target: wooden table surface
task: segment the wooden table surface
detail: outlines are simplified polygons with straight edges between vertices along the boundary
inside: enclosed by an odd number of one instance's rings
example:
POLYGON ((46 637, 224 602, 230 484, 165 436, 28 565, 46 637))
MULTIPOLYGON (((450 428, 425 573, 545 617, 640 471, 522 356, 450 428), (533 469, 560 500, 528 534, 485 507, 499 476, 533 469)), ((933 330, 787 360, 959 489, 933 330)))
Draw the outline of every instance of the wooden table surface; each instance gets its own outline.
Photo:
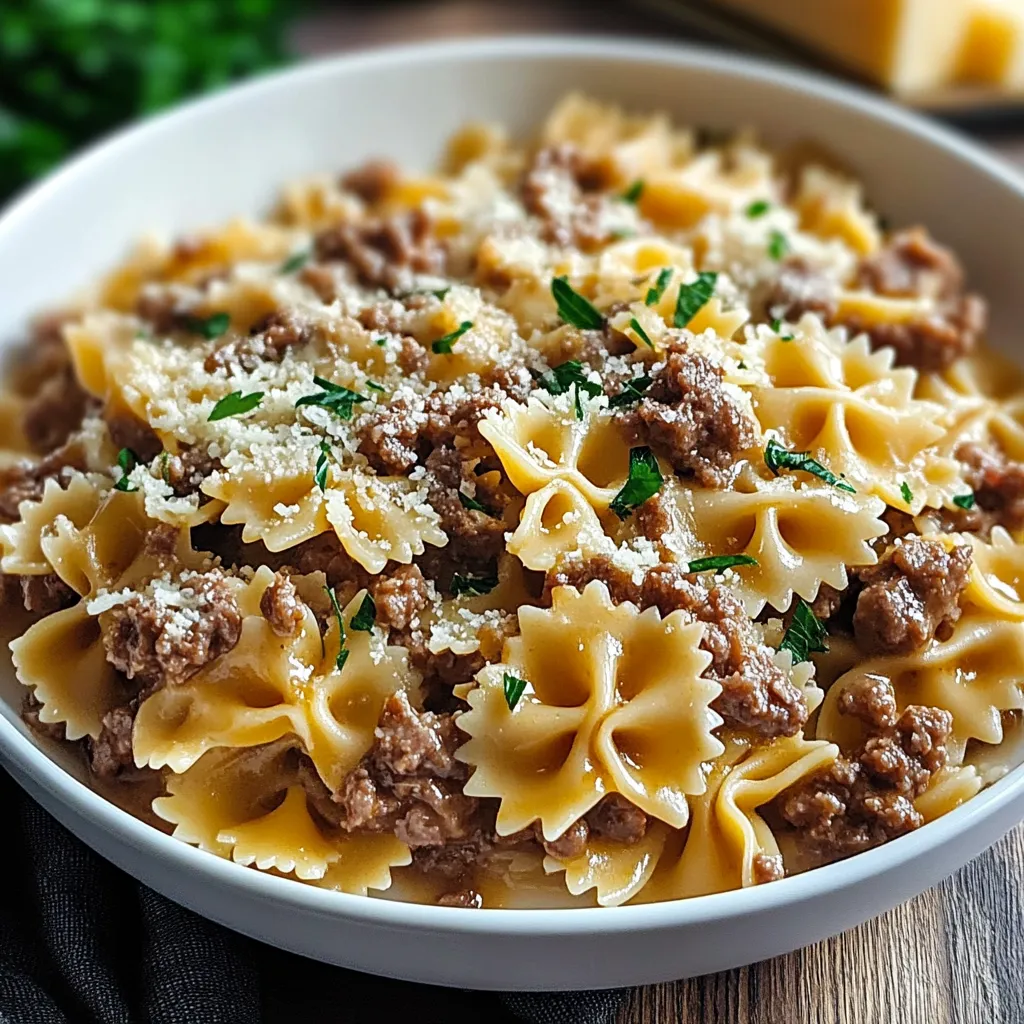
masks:
MULTIPOLYGON (((1023 1024, 1024 1016, 1024 824, 943 884, 885 915, 833 939, 783 957, 721 974, 634 990, 623 1009, 619 1024, 939 1024, 1023 1024)), ((316 55, 383 43, 497 32, 552 31, 597 32, 684 38, 684 33, 672 22, 621 3, 523 2, 504 4, 451 0, 444 2, 381 3, 360 7, 333 6, 305 18, 295 31, 295 45, 302 52, 316 55)), ((1024 116, 1015 128, 989 126, 984 141, 1024 170, 1024 116)), ((479 1020, 469 1005, 451 1006, 449 1022, 479 1020)))

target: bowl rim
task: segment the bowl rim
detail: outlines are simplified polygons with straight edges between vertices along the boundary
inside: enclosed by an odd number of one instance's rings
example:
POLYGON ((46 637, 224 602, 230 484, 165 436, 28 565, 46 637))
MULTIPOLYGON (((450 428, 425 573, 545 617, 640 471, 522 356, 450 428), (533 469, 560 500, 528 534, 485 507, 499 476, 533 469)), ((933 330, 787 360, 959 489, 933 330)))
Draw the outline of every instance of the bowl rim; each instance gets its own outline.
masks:
MULTIPOLYGON (((840 862, 759 886, 664 902, 616 907, 469 910, 343 893, 245 867, 178 840, 139 820, 67 772, 27 735, 0 714, 0 757, 73 814, 116 839, 193 878, 220 886, 246 890, 248 895, 322 917, 346 919, 406 930, 550 937, 675 929, 757 913, 827 897, 923 857, 997 813, 1020 796, 1024 786, 1024 763, 950 812, 911 834, 840 862)), ((953 130, 900 107, 865 89, 759 58, 689 44, 657 42, 597 35, 580 38, 557 34, 520 34, 385 46, 315 60, 263 74, 254 79, 184 103, 104 137, 16 196, 0 213, 0 238, 32 217, 36 208, 91 166, 203 112, 268 93, 299 79, 307 81, 412 63, 426 65, 469 59, 591 58, 704 70, 755 84, 766 83, 793 91, 812 91, 829 105, 846 108, 946 151, 1024 199, 1024 179, 1007 164, 953 130)))

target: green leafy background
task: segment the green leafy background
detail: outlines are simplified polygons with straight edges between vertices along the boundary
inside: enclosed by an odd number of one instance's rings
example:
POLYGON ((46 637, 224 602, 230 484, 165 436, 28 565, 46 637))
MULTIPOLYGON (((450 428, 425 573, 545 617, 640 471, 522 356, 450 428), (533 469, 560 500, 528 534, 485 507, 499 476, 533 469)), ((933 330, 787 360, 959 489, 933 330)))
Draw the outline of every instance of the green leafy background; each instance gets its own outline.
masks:
POLYGON ((298 6, 288 0, 47 0, 0 0, 0 200, 4 199, 89 140, 126 121, 284 60, 284 27, 298 6))

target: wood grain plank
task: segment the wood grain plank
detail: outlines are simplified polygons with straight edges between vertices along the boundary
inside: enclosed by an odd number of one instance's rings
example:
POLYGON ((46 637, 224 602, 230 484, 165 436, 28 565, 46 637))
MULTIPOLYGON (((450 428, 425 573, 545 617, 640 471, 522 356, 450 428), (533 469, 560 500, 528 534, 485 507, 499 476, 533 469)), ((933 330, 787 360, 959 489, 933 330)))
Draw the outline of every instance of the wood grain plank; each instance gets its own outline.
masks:
POLYGON ((921 1024, 1020 1024, 1024 1019, 1024 987, 1020 980, 1020 966, 1024 959, 1024 829, 1023 825, 947 881, 885 915, 837 937, 785 956, 729 972, 636 990, 622 1011, 619 1024, 921 1024))

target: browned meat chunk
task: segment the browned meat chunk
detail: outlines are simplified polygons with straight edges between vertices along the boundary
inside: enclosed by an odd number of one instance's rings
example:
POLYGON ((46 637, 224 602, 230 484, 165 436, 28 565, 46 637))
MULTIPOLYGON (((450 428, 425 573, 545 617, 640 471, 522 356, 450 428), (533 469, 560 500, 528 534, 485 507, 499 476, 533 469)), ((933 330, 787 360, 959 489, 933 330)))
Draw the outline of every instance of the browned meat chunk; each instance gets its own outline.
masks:
POLYGON ((48 479, 56 479, 65 484, 71 469, 85 469, 83 454, 77 446, 69 445, 56 450, 37 462, 23 461, 0 469, 0 521, 14 522, 19 518, 18 506, 24 501, 38 501, 42 496, 45 483, 48 479))
POLYGON ((78 594, 67 585, 60 577, 53 573, 39 575, 16 575, 0 574, 0 605, 20 603, 27 612, 45 615, 70 606, 78 600, 78 594))
POLYGON ((282 637, 295 636, 301 628, 304 620, 305 605, 299 597, 294 584, 287 575, 277 573, 271 583, 264 592, 260 601, 260 611, 276 635, 282 637))
POLYGON ((139 418, 129 410, 122 408, 115 408, 108 406, 103 410, 103 418, 107 425, 114 447, 118 449, 129 448, 135 455, 139 463, 147 464, 159 455, 163 446, 158 436, 147 423, 139 418))
POLYGON ((973 489, 977 506, 998 523, 1013 531, 1024 526, 1024 463, 1013 461, 997 449, 969 443, 958 446, 956 456, 966 469, 966 478, 973 489))
POLYGON ((546 576, 545 601, 554 586, 569 585, 580 589, 593 579, 605 581, 614 602, 630 601, 642 608, 657 607, 663 617, 682 609, 690 620, 707 623, 701 645, 714 659, 704 675, 721 683, 722 691, 712 705, 730 727, 745 729, 765 738, 796 735, 806 721, 808 712, 802 694, 774 662, 774 651, 760 641, 756 629, 731 591, 721 586, 706 587, 677 564, 661 564, 648 571, 639 585, 629 573, 615 566, 604 555, 584 560, 566 560, 546 576))
POLYGON ((637 843, 645 836, 648 825, 647 814, 618 793, 613 793, 606 796, 587 814, 586 820, 592 833, 599 837, 628 845, 637 843))
POLYGON ((858 750, 791 788, 777 802, 782 817, 799 832, 800 842, 816 863, 828 863, 883 843, 918 828, 924 820, 912 801, 926 790, 932 778, 947 762, 947 744, 952 728, 952 716, 946 711, 934 707, 908 706, 893 726, 876 730, 858 750))
POLYGON ((752 864, 754 880, 754 884, 762 884, 779 880, 785 877, 785 870, 782 856, 778 854, 771 855, 759 853, 754 856, 752 864))
POLYGON ((233 338, 210 353, 203 364, 206 371, 212 373, 219 369, 236 365, 251 373, 263 362, 280 363, 291 348, 307 344, 313 338, 313 330, 306 320, 292 312, 274 312, 253 327, 247 336, 233 338))
POLYGON ((652 384, 636 406, 620 411, 618 417, 632 443, 647 444, 667 457, 677 471, 693 475, 702 486, 725 487, 738 453, 752 445, 757 437, 753 421, 739 406, 723 385, 724 371, 702 354, 689 350, 687 333, 683 332, 670 343, 664 365, 653 374, 652 384))
POLYGON ((853 617, 854 634, 861 647, 867 652, 882 654, 906 653, 922 646, 934 636, 947 640, 960 616, 959 596, 967 584, 971 561, 971 547, 961 544, 948 551, 937 541, 910 536, 890 548, 876 565, 857 570, 862 586, 853 617))
POLYGON ((551 841, 545 840, 538 825, 537 830, 537 836, 544 850, 549 856, 561 860, 571 860, 581 855, 586 851, 590 834, 590 829, 586 820, 581 817, 569 826, 562 835, 551 841))
POLYGON ((39 716, 43 705, 35 696, 34 690, 27 690, 25 694, 22 706, 22 718, 31 729, 39 735, 51 740, 62 741, 66 739, 66 729, 64 723, 45 723, 41 721, 39 716))
POLYGON ((408 630, 421 611, 427 607, 430 598, 429 587, 417 565, 401 565, 389 576, 380 576, 373 589, 373 595, 377 610, 378 621, 384 626, 397 630, 408 630))
POLYGON ((101 778, 111 778, 117 776, 126 767, 133 764, 132 740, 134 721, 134 711, 131 705, 113 709, 105 714, 102 720, 102 728, 99 738, 88 742, 90 765, 93 772, 101 778))
POLYGON ((896 724, 898 716, 897 707, 892 688, 888 681, 868 675, 844 686, 839 695, 839 708, 842 714, 852 715, 877 731, 892 728, 896 724))
POLYGON ((198 492, 204 480, 220 467, 220 460, 212 458, 202 445, 184 448, 178 455, 168 455, 157 465, 163 479, 172 489, 177 496, 186 496, 198 492))
POLYGON ((472 889, 464 889, 445 893, 438 897, 437 904, 441 906, 448 906, 479 909, 485 906, 481 894, 472 889))
POLYGON ((371 160, 343 176, 340 183, 343 189, 356 195, 370 205, 379 203, 400 180, 399 170, 393 162, 385 160, 371 160))
POLYGON ((598 192, 606 183, 600 167, 587 160, 572 144, 562 144, 539 150, 524 177, 521 193, 526 211, 540 219, 542 238, 551 244, 591 251, 610 241, 613 236, 602 218, 603 207, 609 200, 598 192))
POLYGON ((446 263, 445 249, 433 235, 433 224, 428 214, 419 207, 406 214, 359 224, 343 223, 318 233, 315 244, 317 257, 320 261, 343 260, 351 265, 361 283, 370 287, 380 287, 392 292, 406 291, 414 287, 414 274, 443 275, 446 263))
POLYGON ((834 317, 836 306, 836 287, 829 278, 799 257, 790 257, 782 263, 778 277, 766 300, 766 313, 769 318, 777 317, 796 320, 806 312, 818 313, 828 322, 834 317))
POLYGON ((179 607, 139 594, 132 595, 126 602, 103 613, 100 620, 107 660, 130 679, 137 680, 141 690, 150 693, 164 686, 181 684, 210 662, 233 648, 239 640, 242 616, 232 593, 221 573, 210 572, 189 579, 187 588, 194 596, 187 607, 179 607))

